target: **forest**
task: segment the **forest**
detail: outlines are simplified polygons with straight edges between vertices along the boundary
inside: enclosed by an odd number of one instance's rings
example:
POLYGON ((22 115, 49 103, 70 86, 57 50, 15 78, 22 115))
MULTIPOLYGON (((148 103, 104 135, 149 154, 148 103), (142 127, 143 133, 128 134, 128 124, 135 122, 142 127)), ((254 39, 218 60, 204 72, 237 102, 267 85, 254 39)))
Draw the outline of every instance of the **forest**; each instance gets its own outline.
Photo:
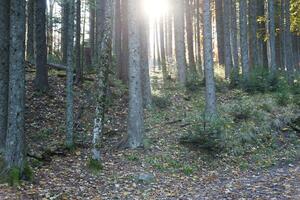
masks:
POLYGON ((190 200, 214 199, 300 199, 300 0, 0 0, 0 200, 24 200, 111 199, 130 200, 137 199, 190 200))

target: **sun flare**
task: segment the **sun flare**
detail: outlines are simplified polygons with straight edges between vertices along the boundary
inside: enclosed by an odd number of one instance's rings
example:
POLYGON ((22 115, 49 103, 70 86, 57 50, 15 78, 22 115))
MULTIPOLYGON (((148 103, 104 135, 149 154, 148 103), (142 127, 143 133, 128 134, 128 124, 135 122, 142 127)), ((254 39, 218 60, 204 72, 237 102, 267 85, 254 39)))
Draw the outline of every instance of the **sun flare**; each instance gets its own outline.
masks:
POLYGON ((169 6, 168 0, 144 0, 143 6, 146 14, 150 19, 155 19, 159 18, 164 15, 168 12, 169 6))

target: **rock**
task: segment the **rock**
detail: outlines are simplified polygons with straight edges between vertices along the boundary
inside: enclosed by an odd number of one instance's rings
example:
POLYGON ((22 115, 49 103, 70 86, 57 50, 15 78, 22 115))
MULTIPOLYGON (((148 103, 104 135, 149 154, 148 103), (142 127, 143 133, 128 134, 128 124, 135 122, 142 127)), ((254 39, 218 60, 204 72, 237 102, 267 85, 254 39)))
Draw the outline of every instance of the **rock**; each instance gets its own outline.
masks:
POLYGON ((149 183, 154 182, 155 178, 155 176, 153 174, 149 173, 142 173, 138 174, 136 178, 138 182, 149 183))

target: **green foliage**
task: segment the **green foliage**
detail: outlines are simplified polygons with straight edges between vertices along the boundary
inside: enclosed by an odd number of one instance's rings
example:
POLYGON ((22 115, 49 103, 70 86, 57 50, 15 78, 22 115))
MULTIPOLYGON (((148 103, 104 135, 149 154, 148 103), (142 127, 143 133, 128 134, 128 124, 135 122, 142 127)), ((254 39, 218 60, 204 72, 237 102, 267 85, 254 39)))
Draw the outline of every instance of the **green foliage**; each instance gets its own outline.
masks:
POLYGON ((200 80, 196 79, 191 79, 187 81, 185 85, 185 87, 188 92, 194 92, 201 91, 199 90, 203 87, 203 83, 200 80))
POLYGON ((127 155, 126 158, 127 160, 132 161, 139 161, 139 159, 138 155, 134 154, 129 154, 131 155, 127 155))
POLYGON ((183 144, 193 144, 200 148, 205 149, 211 151, 218 152, 224 149, 225 145, 223 136, 227 133, 222 132, 225 130, 226 122, 224 118, 215 117, 213 118, 208 118, 204 116, 206 115, 202 115, 197 121, 197 124, 193 126, 193 131, 187 135, 185 135, 180 138, 180 142, 183 144))
POLYGON ((159 96, 153 95, 152 99, 153 103, 157 108, 161 109, 165 109, 171 105, 171 100, 170 102, 169 97, 165 96, 159 96))
POLYGON ((281 80, 280 82, 280 77, 277 75, 272 75, 268 70, 268 69, 260 67, 256 67, 251 70, 248 80, 243 80, 243 78, 240 82, 242 83, 242 87, 246 92, 250 93, 254 93, 259 92, 264 93, 270 91, 276 91, 279 86, 282 82, 281 80))
POLYGON ((7 181, 10 185, 15 187, 16 186, 20 185, 20 181, 21 177, 20 169, 16 167, 15 167, 11 169, 8 173, 7 181))
POLYGON ((27 181, 32 181, 33 179, 33 173, 32 169, 28 163, 26 163, 24 167, 24 170, 22 175, 22 179, 26 180, 27 181))
POLYGON ((102 162, 94 159, 90 158, 88 162, 88 167, 92 172, 97 173, 103 170, 103 167, 102 162))

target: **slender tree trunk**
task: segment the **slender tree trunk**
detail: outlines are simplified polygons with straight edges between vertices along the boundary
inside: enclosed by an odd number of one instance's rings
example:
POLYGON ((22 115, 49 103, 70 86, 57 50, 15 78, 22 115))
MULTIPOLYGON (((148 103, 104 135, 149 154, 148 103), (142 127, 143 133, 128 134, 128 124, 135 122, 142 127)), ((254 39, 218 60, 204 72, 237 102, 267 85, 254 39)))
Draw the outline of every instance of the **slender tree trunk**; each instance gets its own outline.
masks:
POLYGON ((24 122, 25 102, 25 69, 24 64, 25 54, 24 56, 25 48, 25 0, 10 0, 10 43, 9 70, 9 79, 8 110, 8 117, 6 142, 5 157, 5 161, 7 169, 10 170, 14 168, 18 169, 20 173, 20 177, 22 176, 26 159, 25 154, 24 122))
POLYGON ((91 55, 92 65, 94 64, 95 54, 95 20, 96 16, 95 11, 95 0, 90 0, 89 5, 90 14, 89 19, 89 40, 91 51, 91 55))
POLYGON ((81 49, 80 45, 81 37, 81 0, 77 0, 76 3, 76 42, 75 46, 76 54, 76 82, 77 84, 81 84, 82 83, 83 75, 83 69, 81 63, 81 49))
POLYGON ((140 49, 141 55, 141 67, 142 65, 141 74, 142 86, 143 104, 144 108, 146 108, 150 107, 152 103, 151 88, 150 78, 149 69, 148 50, 149 44, 149 19, 145 17, 144 16, 144 20, 140 22, 140 45, 141 51, 140 49))
POLYGON ((73 91, 73 42, 74 26, 75 0, 67 0, 68 2, 69 13, 68 20, 68 25, 67 45, 68 43, 67 50, 67 79, 66 86, 67 84, 66 91, 67 95, 66 99, 67 103, 66 120, 66 145, 68 148, 72 148, 74 144, 73 137, 73 132, 74 116, 73 118, 74 105, 73 100, 74 102, 73 91))
POLYGON ((275 36, 275 17, 274 4, 274 0, 266 0, 265 4, 266 8, 265 7, 267 19, 266 22, 266 29, 268 38, 267 42, 267 46, 268 62, 269 70, 273 73, 271 74, 275 74, 277 70, 276 65, 276 55, 275 36))
POLYGON ((236 0, 231 0, 231 34, 232 52, 233 70, 232 69, 233 76, 233 80, 232 80, 234 84, 237 84, 239 79, 239 61, 238 42, 238 33, 237 14, 237 9, 236 0))
POLYGON ((129 59, 128 61, 129 56, 128 37, 128 22, 129 24, 128 15, 128 0, 122 0, 121 6, 122 24, 121 29, 122 27, 121 33, 122 31, 122 59, 121 64, 122 72, 122 76, 121 80, 125 83, 127 84, 129 75, 128 73, 128 69, 129 59))
POLYGON ((68 32, 70 28, 68 27, 69 23, 68 24, 69 20, 70 13, 69 15, 70 9, 69 0, 63 0, 62 7, 62 35, 61 33, 62 39, 62 61, 65 65, 67 62, 67 54, 69 44, 68 43, 69 39, 68 38, 69 33, 68 32))
POLYGON ((247 18, 247 1, 245 0, 240 0, 239 5, 240 3, 239 13, 240 11, 240 34, 241 52, 241 58, 242 68, 243 78, 246 82, 249 78, 249 56, 248 51, 249 53, 248 46, 248 37, 247 18))
POLYGON ((177 66, 178 70, 178 74, 179 82, 183 85, 185 85, 186 81, 186 69, 185 50, 184 30, 184 2, 181 0, 177 0, 173 2, 175 2, 175 6, 176 8, 174 13, 175 33, 175 49, 177 66))
POLYGON ((199 72, 201 76, 203 75, 203 71, 202 66, 203 68, 202 61, 202 57, 201 40, 201 21, 200 16, 203 11, 203 8, 201 13, 200 11, 200 0, 196 0, 196 17, 197 23, 196 27, 197 35, 197 63, 199 72))
POLYGON ((10 27, 9 25, 10 21, 10 14, 9 10, 10 0, 4 0, 0 2, 0 56, 0 91, 0 154, 4 149, 7 129, 8 105, 8 96, 9 76, 9 47, 10 37, 9 39, 10 31, 9 33, 10 27))
POLYGON ((35 61, 34 60, 34 26, 35 22, 34 2, 36 1, 32 0, 28 0, 27 5, 27 39, 26 46, 27 44, 26 53, 26 59, 31 62, 35 61))
POLYGON ((173 15, 172 6, 170 6, 168 14, 167 23, 166 21, 167 25, 167 28, 168 26, 167 31, 168 31, 167 34, 167 49, 168 61, 169 59, 170 63, 173 58, 173 15))
POLYGON ((49 3, 49 15, 48 32, 48 38, 47 42, 48 46, 48 51, 49 55, 52 55, 53 53, 53 26, 54 22, 53 22, 54 6, 55 0, 50 0, 49 3))
POLYGON ((129 148, 137 148, 143 146, 144 132, 143 109, 142 101, 141 80, 141 63, 139 50, 140 50, 139 28, 138 24, 139 24, 139 0, 128 0, 128 15, 129 29, 128 27, 129 33, 129 75, 130 73, 129 80, 129 101, 128 124, 128 130, 127 128, 128 135, 128 139, 127 144, 129 148))
POLYGON ((293 58, 292 43, 292 39, 290 25, 290 0, 285 0, 284 4, 285 12, 285 42, 286 48, 285 46, 286 54, 286 63, 288 79, 289 84, 292 85, 294 82, 294 71, 293 58))
POLYGON ((122 31, 121 14, 121 0, 116 0, 115 9, 116 16, 115 17, 115 41, 116 59, 117 71, 119 79, 122 79, 122 36, 121 29, 122 31))
POLYGON ((211 13, 211 9, 210 0, 204 0, 204 31, 204 60, 205 70, 206 92, 206 116, 212 116, 216 114, 216 100, 215 87, 214 74, 213 61, 212 40, 212 32, 211 13))
POLYGON ((166 59, 165 46, 165 42, 164 31, 165 33, 164 27, 164 23, 163 16, 162 16, 158 23, 159 23, 159 27, 160 43, 161 62, 162 70, 164 84, 166 84, 167 80, 167 72, 166 59))
POLYGON ((36 71, 35 84, 36 88, 38 91, 47 92, 49 87, 48 82, 48 73, 47 60, 47 56, 46 25, 46 0, 39 0, 35 2, 35 12, 36 20, 35 18, 36 23, 35 30, 35 41, 37 51, 36 52, 36 71))
POLYGON ((100 141, 103 133, 104 125, 105 106, 106 100, 106 95, 108 80, 108 73, 111 67, 112 59, 112 18, 113 14, 112 7, 112 2, 109 0, 104 0, 106 1, 102 4, 104 13, 103 24, 103 30, 102 35, 98 34, 98 41, 100 42, 97 47, 98 49, 98 56, 97 63, 98 63, 96 79, 97 89, 97 100, 95 116, 94 121, 93 136, 93 140, 92 159, 97 161, 101 161, 100 148, 100 141))
POLYGON ((257 0, 249 0, 249 63, 251 67, 257 67, 258 65, 258 53, 257 46, 258 48, 257 41, 257 4, 257 0))
POLYGON ((219 64, 223 65, 224 63, 225 65, 225 60, 224 43, 224 29, 223 10, 223 6, 222 1, 224 0, 215 0, 215 4, 216 8, 215 10, 216 20, 217 41, 218 47, 218 56, 219 64))
POLYGON ((154 29, 156 37, 156 42, 155 40, 156 44, 157 60, 159 71, 161 68, 161 63, 162 65, 161 56, 160 49, 161 51, 160 44, 160 39, 159 28, 159 24, 157 23, 159 23, 156 19, 154 24, 155 28, 155 31, 154 29))
POLYGON ((190 74, 194 76, 197 74, 196 69, 195 58, 194 54, 194 50, 193 35, 194 35, 193 30, 192 17, 191 13, 192 11, 190 3, 190 0, 185 0, 185 7, 186 25, 187 45, 188 47, 188 56, 189 64, 190 74))
POLYGON ((232 65, 232 56, 230 38, 231 27, 230 25, 231 7, 231 0, 224 0, 223 2, 224 14, 224 18, 223 16, 224 22, 224 44, 225 62, 225 78, 228 79, 230 78, 232 65))

